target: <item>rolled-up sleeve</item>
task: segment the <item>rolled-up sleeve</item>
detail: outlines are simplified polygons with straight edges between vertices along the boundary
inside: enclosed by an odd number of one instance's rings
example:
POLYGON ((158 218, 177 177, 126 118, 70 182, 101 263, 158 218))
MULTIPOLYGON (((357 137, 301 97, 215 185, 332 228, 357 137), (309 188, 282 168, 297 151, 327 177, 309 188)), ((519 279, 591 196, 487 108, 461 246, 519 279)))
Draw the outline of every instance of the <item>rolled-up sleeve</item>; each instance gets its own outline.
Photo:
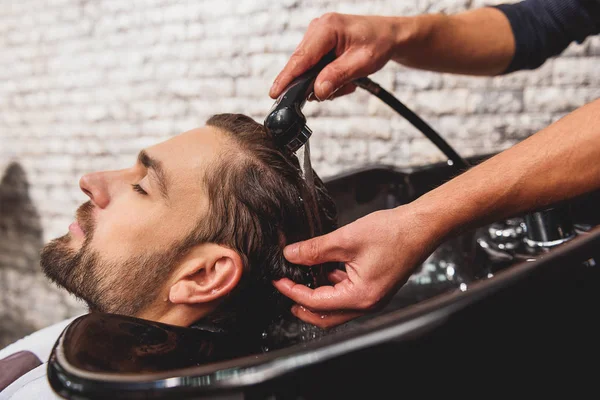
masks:
POLYGON ((548 59, 561 53, 573 42, 581 43, 589 36, 600 33, 600 0, 526 0, 513 4, 502 4, 494 6, 505 14, 509 21, 514 35, 516 47, 514 56, 510 64, 503 73, 505 74, 519 70, 528 69, 534 69, 540 66, 548 59))

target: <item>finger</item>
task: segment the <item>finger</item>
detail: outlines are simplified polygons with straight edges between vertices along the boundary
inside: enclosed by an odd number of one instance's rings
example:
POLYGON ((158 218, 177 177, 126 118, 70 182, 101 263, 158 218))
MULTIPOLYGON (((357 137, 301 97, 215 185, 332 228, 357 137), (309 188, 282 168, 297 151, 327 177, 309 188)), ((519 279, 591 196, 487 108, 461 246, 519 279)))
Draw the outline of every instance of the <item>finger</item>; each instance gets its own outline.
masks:
MULTIPOLYGON (((333 94, 326 100, 332 100, 339 97, 353 93, 356 89, 357 87, 356 85, 352 83, 348 83, 337 90, 333 92, 333 94)), ((311 92, 306 100, 311 101, 320 101, 315 97, 314 92, 311 92)))
POLYGON ((314 94, 320 100, 327 99, 333 94, 335 90, 349 83, 354 79, 368 75, 367 70, 372 61, 367 52, 360 50, 355 50, 344 53, 329 64, 320 72, 315 81, 314 88, 314 94))
POLYGON ((352 309, 356 310, 360 309, 358 302, 362 300, 361 296, 353 290, 353 284, 348 278, 333 286, 323 286, 313 289, 301 284, 298 284, 287 278, 282 279, 272 283, 281 293, 300 305, 315 311, 320 312, 336 311, 352 309))
POLYGON ((321 328, 326 329, 337 326, 364 315, 366 313, 358 312, 351 312, 347 311, 326 313, 316 313, 296 304, 291 310, 292 314, 301 320, 321 328))
POLYGON ((312 22, 303 39, 275 80, 270 90, 269 94, 271 98, 276 99, 287 86, 296 78, 308 70, 316 64, 331 50, 336 46, 336 36, 331 29, 323 26, 318 26, 316 20, 312 22))
POLYGON ((335 269, 328 274, 328 278, 331 283, 336 284, 346 279, 348 279, 348 276, 346 272, 338 269, 335 269))
POLYGON ((347 240, 343 239, 339 229, 325 235, 316 237, 303 241, 287 245, 284 249, 284 257, 290 262, 303 265, 314 265, 332 261, 346 262, 352 258, 352 252, 350 248, 351 244, 347 240))

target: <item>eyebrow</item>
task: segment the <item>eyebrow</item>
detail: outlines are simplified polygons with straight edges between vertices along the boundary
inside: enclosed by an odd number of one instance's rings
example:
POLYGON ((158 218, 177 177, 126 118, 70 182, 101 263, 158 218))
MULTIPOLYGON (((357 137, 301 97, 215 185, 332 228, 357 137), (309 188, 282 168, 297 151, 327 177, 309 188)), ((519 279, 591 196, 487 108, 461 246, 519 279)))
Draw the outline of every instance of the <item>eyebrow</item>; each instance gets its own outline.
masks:
POLYGON ((158 160, 151 157, 145 150, 141 150, 138 155, 138 162, 148 169, 153 171, 158 183, 160 193, 165 200, 168 200, 168 193, 167 189, 168 185, 168 180, 164 169, 162 163, 158 160))

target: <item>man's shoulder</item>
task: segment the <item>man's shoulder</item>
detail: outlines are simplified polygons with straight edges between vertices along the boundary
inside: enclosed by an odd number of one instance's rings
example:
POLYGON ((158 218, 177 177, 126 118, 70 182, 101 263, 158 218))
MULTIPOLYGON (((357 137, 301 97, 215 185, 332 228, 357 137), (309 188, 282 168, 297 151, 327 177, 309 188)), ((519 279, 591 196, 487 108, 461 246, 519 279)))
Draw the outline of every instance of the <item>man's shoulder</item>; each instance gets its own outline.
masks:
POLYGON ((32 393, 28 390, 41 390, 44 385, 46 373, 46 362, 59 336, 70 323, 80 316, 75 316, 39 330, 7 346, 0 351, 0 391, 0 400, 7 398, 34 398, 32 397, 20 397, 23 392, 32 393), (5 397, 10 393, 17 394, 16 389, 20 394, 16 397, 5 397))
POLYGON ((42 399, 44 400, 61 399, 51 388, 46 377, 47 375, 47 363, 44 363, 25 374, 16 380, 5 389, 0 392, 0 400, 19 400, 42 399))
POLYGON ((64 320, 34 332, 22 338, 0 350, 0 360, 21 351, 28 351, 36 355, 39 359, 43 361, 47 360, 54 345, 59 336, 72 321, 80 316, 80 315, 64 320))

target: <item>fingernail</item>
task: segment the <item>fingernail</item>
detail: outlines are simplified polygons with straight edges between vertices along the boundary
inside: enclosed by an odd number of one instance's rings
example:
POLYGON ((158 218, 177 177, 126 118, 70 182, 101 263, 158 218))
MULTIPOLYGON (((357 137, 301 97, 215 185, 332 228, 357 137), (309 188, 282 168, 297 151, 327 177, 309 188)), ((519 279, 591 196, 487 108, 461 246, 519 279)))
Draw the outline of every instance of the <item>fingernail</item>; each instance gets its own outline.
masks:
POLYGON ((273 83, 270 89, 270 95, 274 95, 278 86, 279 81, 276 79, 273 83))
POLYGON ((292 257, 297 256, 298 252, 298 244, 292 244, 285 247, 283 252, 285 258, 289 258, 292 257))
POLYGON ((320 84, 321 93, 323 93, 323 98, 317 98, 321 101, 323 100, 321 99, 326 99, 330 96, 332 91, 333 91, 333 86, 331 82, 330 81, 326 81, 320 84))
POLYGON ((329 96, 328 95, 327 100, 333 100, 335 94, 340 88, 339 86, 337 89, 333 90, 329 96))
POLYGON ((297 316, 299 310, 299 306, 296 304, 291 307, 291 313, 296 316, 297 316))

